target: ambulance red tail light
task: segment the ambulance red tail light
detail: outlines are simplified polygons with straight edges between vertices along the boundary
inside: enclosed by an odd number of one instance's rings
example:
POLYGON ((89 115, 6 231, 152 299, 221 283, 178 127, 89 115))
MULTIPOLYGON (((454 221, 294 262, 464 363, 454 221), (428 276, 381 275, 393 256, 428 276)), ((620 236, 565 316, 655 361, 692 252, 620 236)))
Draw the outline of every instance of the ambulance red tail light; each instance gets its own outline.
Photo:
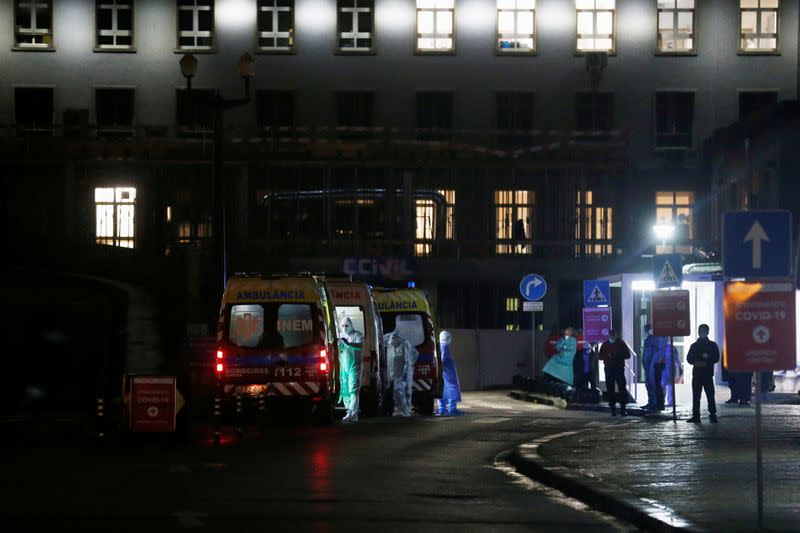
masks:
POLYGON ((328 371, 328 363, 327 352, 324 348, 320 352, 320 364, 319 369, 321 373, 327 373, 328 371))
POLYGON ((224 352, 221 350, 217 350, 216 353, 216 362, 215 369, 218 374, 222 373, 224 370, 223 360, 224 356, 224 352))

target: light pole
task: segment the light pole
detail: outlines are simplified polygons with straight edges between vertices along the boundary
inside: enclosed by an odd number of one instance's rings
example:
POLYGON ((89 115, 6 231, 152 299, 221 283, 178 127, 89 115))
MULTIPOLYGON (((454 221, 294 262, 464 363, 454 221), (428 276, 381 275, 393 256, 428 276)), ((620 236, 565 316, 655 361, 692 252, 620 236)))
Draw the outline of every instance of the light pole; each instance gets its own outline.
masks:
MULTIPOLYGON (((212 168, 212 223, 214 243, 214 254, 218 261, 218 266, 221 271, 223 291, 227 280, 227 261, 228 257, 227 242, 227 198, 223 172, 224 127, 223 120, 223 112, 228 109, 246 104, 251 101, 250 86, 250 79, 254 73, 254 58, 247 51, 240 56, 238 63, 238 69, 244 83, 244 97, 237 99, 225 99, 217 89, 210 102, 214 116, 213 129, 214 137, 212 168)), ((196 75, 198 60, 191 54, 187 53, 183 55, 179 63, 182 75, 186 78, 187 86, 187 92, 191 93, 192 87, 192 78, 196 75)))

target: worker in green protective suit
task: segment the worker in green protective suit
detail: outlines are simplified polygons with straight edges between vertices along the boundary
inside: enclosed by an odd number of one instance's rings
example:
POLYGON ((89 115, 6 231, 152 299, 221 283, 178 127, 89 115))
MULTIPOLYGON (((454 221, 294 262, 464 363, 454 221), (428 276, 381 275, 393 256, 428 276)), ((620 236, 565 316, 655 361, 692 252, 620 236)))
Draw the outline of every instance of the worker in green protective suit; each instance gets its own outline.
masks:
POLYGON ((342 421, 347 423, 358 421, 361 363, 364 334, 354 329, 352 320, 347 316, 340 321, 339 358, 340 398, 346 410, 346 414, 342 421))

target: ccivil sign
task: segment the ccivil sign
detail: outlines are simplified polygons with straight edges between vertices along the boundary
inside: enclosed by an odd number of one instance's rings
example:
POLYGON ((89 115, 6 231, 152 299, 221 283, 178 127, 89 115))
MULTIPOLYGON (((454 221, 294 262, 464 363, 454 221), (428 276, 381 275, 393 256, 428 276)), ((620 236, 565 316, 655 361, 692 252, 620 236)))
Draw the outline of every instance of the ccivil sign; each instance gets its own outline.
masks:
POLYGON ((583 336, 585 342, 603 342, 607 340, 609 332, 612 328, 612 309, 609 307, 583 307, 583 336))
POLYGON ((129 409, 130 415, 130 429, 135 432, 174 432, 176 427, 177 397, 176 381, 175 377, 155 377, 133 376, 131 380, 131 389, 129 409))
POLYGON ((533 301, 540 300, 546 293, 547 289, 547 285, 543 277, 542 277, 537 274, 528 274, 520 281, 520 293, 526 300, 533 301))
POLYGON ((726 212, 723 217, 723 242, 722 251, 724 276, 731 278, 760 279, 770 279, 789 278, 791 274, 791 255, 792 219, 790 211, 776 210, 755 210, 750 211, 726 212))
POLYGON ((687 336, 691 334, 690 297, 688 290, 670 290, 668 291, 656 291, 652 293, 651 299, 653 336, 687 336))
POLYGON ((795 288, 793 283, 787 282, 770 283, 730 282, 725 285, 724 307, 725 323, 725 333, 724 354, 726 368, 732 371, 767 371, 792 369, 796 366, 795 288))
POLYGON ((584 307, 598 307, 610 305, 610 288, 609 281, 605 280, 584 280, 583 285, 584 307))
POLYGON ((653 256, 653 277, 656 288, 680 287, 682 283, 682 267, 683 259, 680 254, 661 254, 653 256))

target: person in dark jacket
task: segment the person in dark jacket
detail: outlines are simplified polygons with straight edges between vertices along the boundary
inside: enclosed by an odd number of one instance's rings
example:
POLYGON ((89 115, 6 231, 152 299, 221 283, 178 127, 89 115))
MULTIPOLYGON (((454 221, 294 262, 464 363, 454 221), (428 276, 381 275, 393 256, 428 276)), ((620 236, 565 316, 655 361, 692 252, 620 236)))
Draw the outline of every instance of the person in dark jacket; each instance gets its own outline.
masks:
POLYGON ((618 399, 620 406, 620 416, 626 416, 627 391, 626 387, 625 368, 625 360, 631 358, 631 353, 625 342, 619 338, 615 331, 610 331, 607 341, 603 343, 600 349, 599 358, 604 362, 607 393, 612 416, 616 416, 616 403, 618 399))
POLYGON ((686 421, 693 423, 700 423, 700 402, 702 390, 705 389, 708 406, 710 423, 717 423, 716 408, 714 396, 714 385, 713 381, 714 371, 714 366, 720 359, 719 349, 716 343, 708 339, 709 329, 708 324, 701 324, 698 328, 698 340, 691 345, 687 357, 687 362, 693 365, 693 377, 692 381, 693 403, 692 417, 686 421))

